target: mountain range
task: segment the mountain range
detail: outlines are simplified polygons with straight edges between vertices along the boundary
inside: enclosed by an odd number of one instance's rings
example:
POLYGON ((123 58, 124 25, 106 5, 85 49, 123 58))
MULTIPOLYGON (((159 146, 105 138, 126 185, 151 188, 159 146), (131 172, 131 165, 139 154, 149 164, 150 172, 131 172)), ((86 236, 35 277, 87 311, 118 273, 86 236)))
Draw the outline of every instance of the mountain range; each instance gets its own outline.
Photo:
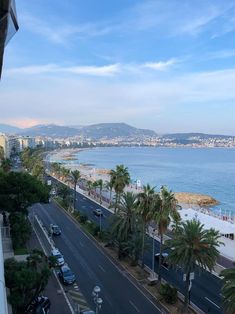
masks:
MULTIPOLYGON (((53 124, 43 125, 38 125, 28 128, 18 128, 10 125, 4 124, 0 124, 0 133, 4 133, 21 135, 26 136, 42 136, 55 138, 58 137, 62 138, 80 136, 94 140, 105 139, 111 139, 119 137, 126 138, 136 138, 153 137, 160 136, 154 130, 136 128, 125 123, 102 123, 86 126, 62 126, 53 124)), ((176 141, 194 141, 199 138, 201 139, 216 138, 225 139, 234 136, 224 135, 218 135, 199 133, 175 133, 173 134, 169 134, 161 135, 162 138, 172 139, 176 141)))

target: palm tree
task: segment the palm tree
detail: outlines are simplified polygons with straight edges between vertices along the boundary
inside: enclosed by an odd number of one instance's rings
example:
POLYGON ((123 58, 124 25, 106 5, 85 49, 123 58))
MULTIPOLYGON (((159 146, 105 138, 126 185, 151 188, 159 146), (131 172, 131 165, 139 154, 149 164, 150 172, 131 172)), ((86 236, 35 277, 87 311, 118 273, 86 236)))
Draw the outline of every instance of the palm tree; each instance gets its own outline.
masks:
POLYGON ((70 170, 64 167, 61 167, 61 172, 60 170, 63 180, 66 182, 67 181, 70 173, 70 170))
POLYGON ((128 242, 131 238, 132 237, 136 222, 136 218, 135 211, 137 203, 137 199, 135 194, 131 192, 127 192, 122 195, 120 202, 120 204, 118 204, 118 210, 117 214, 114 218, 113 222, 111 225, 111 233, 119 244, 119 257, 123 248, 127 248, 127 244, 128 242))
POLYGON ((120 200, 121 194, 123 193, 125 186, 129 184, 130 182, 130 175, 128 171, 128 168, 123 165, 117 165, 115 170, 111 170, 110 175, 111 179, 110 181, 112 182, 115 192, 115 212, 116 214, 117 205, 120 200))
POLYGON ((88 195, 90 196, 92 190, 93 182, 89 180, 87 181, 86 182, 86 187, 88 191, 88 195))
POLYGON ((224 308, 227 314, 228 313, 234 313, 235 311, 235 268, 230 268, 228 269, 224 269, 220 274, 221 277, 223 277, 223 281, 222 294, 224 298, 223 304, 224 302, 224 308))
POLYGON ((71 171, 71 176, 74 186, 74 191, 73 206, 73 207, 75 211, 76 199, 76 189, 77 183, 80 177, 81 177, 80 175, 80 171, 78 170, 73 170, 75 171, 71 171))
POLYGON ((153 214, 152 218, 156 223, 158 228, 158 232, 160 236, 160 249, 159 256, 158 275, 158 279, 161 283, 161 274, 162 256, 163 238, 169 226, 171 221, 177 222, 180 220, 180 216, 177 210, 177 202, 175 198, 173 193, 163 186, 160 190, 160 193, 156 194, 155 197, 153 214))
POLYGON ((219 240, 219 232, 213 229, 205 230, 202 228, 205 226, 198 221, 194 219, 189 221, 183 222, 178 225, 173 234, 173 238, 164 242, 171 249, 168 258, 170 264, 181 267, 186 275, 185 297, 184 302, 184 306, 183 313, 188 313, 189 294, 190 280, 190 273, 195 271, 196 267, 200 267, 205 270, 213 271, 219 252, 217 248, 219 247, 221 243, 219 240))
POLYGON ((98 186, 98 182, 96 181, 95 180, 92 184, 92 188, 94 192, 94 198, 96 198, 97 194, 96 188, 97 190, 98 186))
POLYGON ((99 189, 100 204, 102 204, 102 192, 104 184, 102 179, 98 179, 100 180, 97 180, 97 186, 99 189))
POLYGON ((109 204, 111 204, 112 200, 112 193, 113 187, 113 183, 110 179, 110 181, 106 181, 105 186, 109 191, 110 192, 109 199, 109 204))
POLYGON ((154 198, 155 193, 154 188, 147 184, 147 185, 143 187, 143 192, 142 192, 137 195, 138 201, 137 214, 141 217, 142 223, 142 269, 144 266, 144 255, 145 245, 146 229, 149 222, 151 221, 152 217, 152 209, 154 198))

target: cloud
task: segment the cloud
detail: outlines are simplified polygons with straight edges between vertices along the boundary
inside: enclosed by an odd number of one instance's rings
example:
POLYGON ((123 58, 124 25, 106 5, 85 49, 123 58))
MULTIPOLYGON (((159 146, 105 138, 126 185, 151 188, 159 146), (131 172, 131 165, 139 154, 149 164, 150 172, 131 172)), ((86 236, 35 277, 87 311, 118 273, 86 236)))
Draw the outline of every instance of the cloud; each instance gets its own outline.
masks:
POLYGON ((2 82, 1 101, 1 120, 24 118, 36 119, 40 116, 40 121, 58 122, 65 124, 86 124, 104 121, 124 121, 138 126, 156 129, 163 132, 169 131, 169 127, 180 127, 184 125, 184 117, 188 111, 187 122, 193 129, 200 129, 200 122, 207 117, 206 125, 215 131, 222 125, 226 130, 227 123, 234 115, 235 89, 234 91, 235 69, 226 69, 228 70, 184 74, 171 76, 167 78, 159 76, 147 79, 141 76, 137 78, 133 75, 133 79, 129 81, 105 79, 101 80, 97 77, 93 79, 78 79, 72 75, 65 77, 61 76, 56 73, 48 77, 44 73, 33 76, 29 76, 22 72, 20 76, 13 76, 2 82), (14 85, 14 93, 11 92, 14 85), (168 119, 172 120, 170 124, 168 119))
POLYGON ((179 62, 177 59, 173 58, 166 61, 150 62, 143 63, 137 64, 123 64, 117 63, 113 64, 109 64, 101 66, 90 65, 68 66, 67 67, 60 65, 56 64, 36 65, 31 65, 22 67, 10 68, 5 71, 5 75, 25 74, 29 75, 48 74, 58 73, 65 74, 83 75, 92 76, 109 76, 131 74, 144 71, 146 73, 147 70, 162 71, 169 69, 177 63, 179 62))
POLYGON ((144 64, 143 63, 143 67, 159 71, 166 70, 168 69, 177 63, 176 59, 170 59, 167 61, 152 62, 148 62, 144 64))
POLYGON ((114 64, 102 66, 81 66, 63 67, 59 65, 53 64, 48 64, 46 65, 42 65, 28 66, 9 69, 6 72, 6 74, 21 74, 36 75, 45 73, 46 74, 54 73, 71 74, 77 74, 95 76, 111 76, 119 72, 120 70, 120 65, 118 64, 114 64))

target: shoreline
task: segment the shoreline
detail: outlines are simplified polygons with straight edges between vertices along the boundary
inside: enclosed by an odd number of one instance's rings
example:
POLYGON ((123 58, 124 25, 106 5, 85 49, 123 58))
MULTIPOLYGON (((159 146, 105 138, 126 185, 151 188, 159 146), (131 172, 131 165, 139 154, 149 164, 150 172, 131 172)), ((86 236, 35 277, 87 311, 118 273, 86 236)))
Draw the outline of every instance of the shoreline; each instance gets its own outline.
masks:
MULTIPOLYGON (((73 149, 64 149, 48 155, 50 156, 50 160, 55 158, 54 162, 58 162, 62 160, 62 163, 65 168, 72 170, 79 170, 83 179, 94 181, 101 179, 104 181, 109 181, 110 178, 109 173, 110 169, 97 168, 91 164, 81 163, 74 163, 72 162, 79 159, 74 156, 79 152, 85 150, 92 149, 94 148, 77 148, 73 149)), ((209 195, 199 193, 185 192, 174 192, 176 198, 178 203, 179 204, 189 208, 196 207, 200 207, 198 208, 204 207, 209 208, 207 207, 218 205, 220 202, 209 195)), ((135 193, 140 192, 143 188, 137 188, 135 184, 131 183, 127 188, 126 186, 126 191, 131 191, 135 193)))

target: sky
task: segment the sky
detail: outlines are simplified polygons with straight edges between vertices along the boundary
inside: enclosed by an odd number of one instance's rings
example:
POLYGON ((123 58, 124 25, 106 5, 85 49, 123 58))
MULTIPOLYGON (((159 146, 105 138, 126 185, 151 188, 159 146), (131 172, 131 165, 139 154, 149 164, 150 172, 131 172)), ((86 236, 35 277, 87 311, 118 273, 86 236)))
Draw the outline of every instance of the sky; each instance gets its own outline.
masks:
POLYGON ((184 132, 199 132, 235 135, 235 0, 79 0, 30 0, 17 0, 16 5, 20 29, 6 47, 2 79, 0 83, 0 122, 23 127, 29 127, 37 124, 84 125, 107 122, 124 122, 137 127, 152 129, 159 133, 184 132))

